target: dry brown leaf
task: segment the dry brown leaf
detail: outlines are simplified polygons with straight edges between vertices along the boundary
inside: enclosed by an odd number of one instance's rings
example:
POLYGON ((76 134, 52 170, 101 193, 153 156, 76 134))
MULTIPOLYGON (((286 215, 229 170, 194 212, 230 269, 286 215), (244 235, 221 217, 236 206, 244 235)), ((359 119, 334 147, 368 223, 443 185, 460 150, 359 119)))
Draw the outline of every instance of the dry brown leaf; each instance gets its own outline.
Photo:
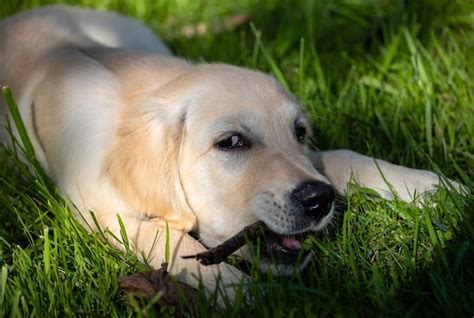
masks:
POLYGON ((238 27, 246 23, 250 20, 250 15, 245 13, 241 13, 230 16, 227 16, 215 21, 209 25, 204 22, 200 22, 196 24, 192 24, 186 25, 181 28, 181 34, 187 38, 191 38, 205 35, 210 33, 217 34, 226 31, 234 31, 238 27))
POLYGON ((142 272, 119 278, 118 283, 119 287, 124 290, 125 294, 129 297, 131 296, 149 301, 160 291, 161 296, 155 305, 155 308, 159 313, 161 308, 168 306, 173 306, 177 309, 176 314, 180 316, 179 310, 184 309, 191 311, 197 300, 197 290, 186 284, 175 281, 167 271, 167 263, 162 263, 162 268, 146 272, 142 272), (186 304, 182 304, 183 298, 186 302, 186 304))

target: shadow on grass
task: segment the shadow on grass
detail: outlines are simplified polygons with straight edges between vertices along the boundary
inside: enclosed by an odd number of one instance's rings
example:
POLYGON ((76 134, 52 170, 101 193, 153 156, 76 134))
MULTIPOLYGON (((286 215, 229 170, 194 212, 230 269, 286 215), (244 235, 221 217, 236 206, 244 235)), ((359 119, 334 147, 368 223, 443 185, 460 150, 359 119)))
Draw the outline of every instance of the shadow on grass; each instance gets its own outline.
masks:
MULTIPOLYGON (((328 74, 331 70, 348 71, 350 64, 360 58, 380 53, 381 48, 390 37, 402 27, 415 28, 418 38, 425 39, 432 32, 436 32, 447 25, 446 16, 455 17, 464 15, 465 6, 445 0, 437 1, 424 0, 420 1, 366 1, 362 0, 352 1, 308 1, 266 1, 243 7, 240 11, 231 14, 247 13, 249 18, 262 33, 262 39, 272 52, 274 58, 280 61, 295 53, 299 53, 301 37, 305 39, 305 45, 310 48, 314 47, 320 55, 321 64, 328 74)), ((210 61, 218 60, 233 63, 244 63, 246 56, 242 56, 241 49, 251 53, 256 39, 246 23, 242 23, 236 30, 214 33, 211 27, 208 33, 193 37, 186 37, 179 33, 163 34, 177 55, 197 59, 202 57, 210 61)), ((223 18, 217 15, 206 18, 208 23, 223 18)), ((460 18, 458 24, 463 23, 460 18)), ((451 19, 453 24, 456 19, 451 19)))
MULTIPOLYGON (((444 248, 440 248, 435 251, 433 261, 423 265, 412 274, 409 281, 402 285, 397 294, 397 300, 404 305, 405 313, 410 316, 417 316, 424 313, 429 313, 433 316, 445 317, 449 316, 456 317, 468 317, 474 315, 474 216, 470 213, 465 213, 458 226, 459 230, 455 232, 455 237, 444 248)), ((474 211, 474 199, 471 188, 471 196, 467 198, 466 205, 463 211, 474 211)))

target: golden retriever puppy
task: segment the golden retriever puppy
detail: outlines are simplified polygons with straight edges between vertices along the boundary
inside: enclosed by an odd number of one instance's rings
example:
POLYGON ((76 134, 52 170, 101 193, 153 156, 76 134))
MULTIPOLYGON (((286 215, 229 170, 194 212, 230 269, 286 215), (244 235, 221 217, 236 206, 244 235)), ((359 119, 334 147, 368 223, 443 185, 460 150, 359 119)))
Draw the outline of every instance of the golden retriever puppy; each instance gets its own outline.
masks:
MULTIPOLYGON (((164 44, 139 22, 116 14, 63 6, 52 6, 18 14, 0 23, 0 83, 10 86, 17 101, 38 158, 47 173, 70 201, 78 220, 91 231, 97 230, 90 212, 95 214, 101 228, 121 238, 118 216, 123 221, 131 246, 138 255, 148 255, 150 264, 157 268, 165 259, 166 225, 169 229, 171 255, 169 271, 182 281, 197 287, 200 278, 209 291, 215 290, 219 277, 229 297, 233 296, 233 285, 246 278, 238 269, 226 264, 202 266, 197 261, 180 256, 199 253, 226 240, 246 226, 260 220, 273 232, 262 248, 262 268, 279 274, 291 271, 301 250, 302 234, 321 230, 333 219, 335 193, 344 193, 351 179, 389 199, 397 192, 401 199, 411 201, 414 195, 433 190, 439 183, 439 177, 432 172, 410 169, 374 159, 346 150, 311 152, 305 144, 311 128, 296 99, 282 88, 274 78, 257 71, 221 64, 196 64, 172 56, 164 44)), ((311 257, 308 253, 298 267, 303 267, 311 257)), ((123 248, 120 243, 109 239, 116 247, 123 248)), ((8 142, 5 131, 1 131, 3 140, 8 142)), ((6 114, 6 107, 2 104, 2 115, 6 114)))

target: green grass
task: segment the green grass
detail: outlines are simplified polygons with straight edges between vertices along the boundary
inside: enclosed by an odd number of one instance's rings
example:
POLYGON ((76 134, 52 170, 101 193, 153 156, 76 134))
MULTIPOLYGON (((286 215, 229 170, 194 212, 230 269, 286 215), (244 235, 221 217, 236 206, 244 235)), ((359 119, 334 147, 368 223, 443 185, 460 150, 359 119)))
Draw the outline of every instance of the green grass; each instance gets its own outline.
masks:
MULTIPOLYGON (((332 235, 315 237, 305 243, 318 255, 304 273, 288 278, 277 278, 251 271, 256 282, 250 287, 251 305, 230 306, 220 311, 213 311, 204 300, 200 302, 197 316, 301 317, 306 316, 448 316, 471 317, 474 313, 474 185, 474 2, 466 0, 377 1, 373 0, 291 1, 156 1, 80 0, 82 4, 121 12, 139 18, 159 32, 177 55, 197 61, 221 61, 262 70, 273 74, 296 95, 304 106, 315 127, 314 147, 322 149, 347 148, 409 166, 434 170, 464 182, 471 192, 465 197, 442 189, 430 199, 433 203, 420 208, 406 203, 384 201, 366 190, 355 187, 355 194, 346 200, 351 204, 340 227, 335 228, 332 235), (247 13, 252 23, 247 22, 232 30, 224 30, 220 27, 228 16, 247 13), (182 29, 201 23, 207 24, 207 33, 187 38, 182 29)), ((74 221, 59 193, 41 178, 37 178, 17 159, 16 150, 0 149, 0 316, 141 316, 144 312, 128 306, 117 286, 118 276, 147 268, 132 255, 116 252, 96 236, 88 234, 74 221)), ((49 0, 4 1, 0 6, 0 17, 6 17, 22 9, 40 6, 49 0)), ((174 310, 167 307, 165 314, 174 310)))

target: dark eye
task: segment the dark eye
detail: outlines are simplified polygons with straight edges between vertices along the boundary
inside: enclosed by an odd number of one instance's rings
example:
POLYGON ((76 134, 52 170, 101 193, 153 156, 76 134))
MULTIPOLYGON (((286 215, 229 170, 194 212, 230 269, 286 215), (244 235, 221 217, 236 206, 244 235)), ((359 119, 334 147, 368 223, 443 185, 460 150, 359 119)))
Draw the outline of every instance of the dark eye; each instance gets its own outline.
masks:
POLYGON ((304 127, 300 126, 295 128, 295 134, 298 141, 299 142, 302 144, 306 143, 305 142, 306 134, 306 129, 304 127))
POLYGON ((250 146, 250 144, 239 134, 234 134, 222 140, 218 142, 217 142, 216 146, 221 150, 230 150, 246 148, 250 146))

